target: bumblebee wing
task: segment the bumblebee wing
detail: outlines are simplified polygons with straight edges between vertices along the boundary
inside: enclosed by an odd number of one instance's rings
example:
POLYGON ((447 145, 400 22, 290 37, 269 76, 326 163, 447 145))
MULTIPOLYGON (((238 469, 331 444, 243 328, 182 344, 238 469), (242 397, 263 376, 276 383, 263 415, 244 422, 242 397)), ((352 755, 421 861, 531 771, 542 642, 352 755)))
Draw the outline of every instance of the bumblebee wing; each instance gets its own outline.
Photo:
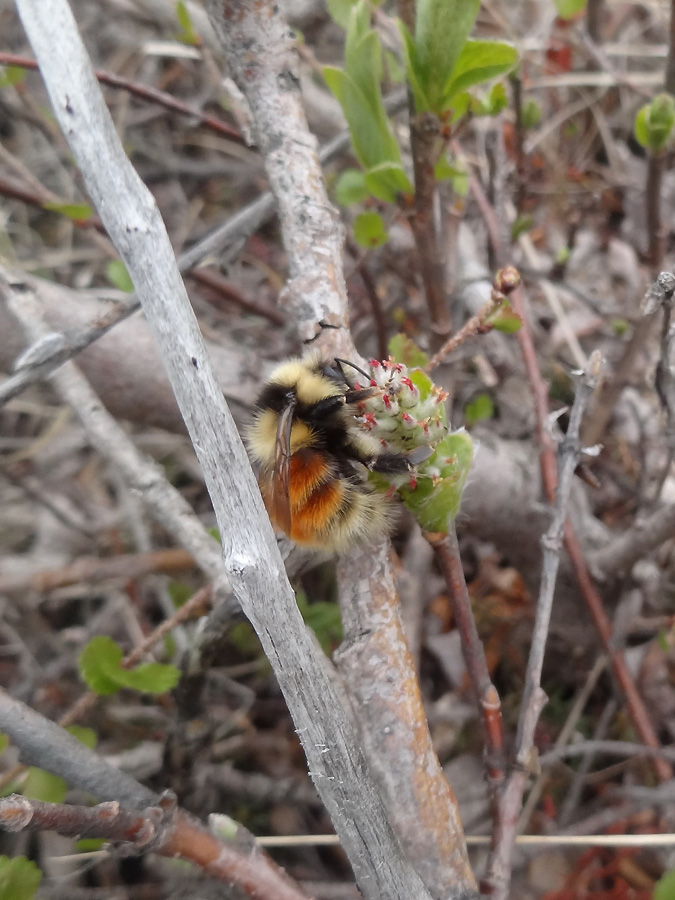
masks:
POLYGON ((297 399, 294 394, 278 417, 275 445, 275 457, 272 490, 272 512, 274 521, 286 534, 290 534, 291 526, 291 514, 289 490, 291 451, 290 447, 292 423, 297 399))

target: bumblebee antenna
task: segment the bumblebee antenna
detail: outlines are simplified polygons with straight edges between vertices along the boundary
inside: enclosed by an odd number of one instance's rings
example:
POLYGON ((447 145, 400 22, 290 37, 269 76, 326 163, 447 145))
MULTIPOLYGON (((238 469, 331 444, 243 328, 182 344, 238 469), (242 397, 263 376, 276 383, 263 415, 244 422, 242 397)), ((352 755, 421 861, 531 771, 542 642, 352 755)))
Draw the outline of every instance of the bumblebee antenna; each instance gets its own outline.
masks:
POLYGON ((339 358, 335 358, 335 362, 337 363, 343 377, 349 387, 353 387, 347 378, 342 366, 345 365, 357 371, 365 377, 370 383, 372 376, 367 373, 357 365, 347 360, 339 358))

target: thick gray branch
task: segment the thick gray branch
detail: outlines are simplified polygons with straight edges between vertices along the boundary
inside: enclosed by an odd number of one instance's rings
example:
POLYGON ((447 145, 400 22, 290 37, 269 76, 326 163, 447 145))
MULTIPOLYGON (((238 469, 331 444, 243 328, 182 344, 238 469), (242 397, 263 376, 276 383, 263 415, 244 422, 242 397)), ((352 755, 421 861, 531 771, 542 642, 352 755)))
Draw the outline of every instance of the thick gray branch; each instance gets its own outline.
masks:
POLYGON ((196 450, 216 512, 226 566, 235 594, 258 633, 287 701, 305 749, 314 781, 345 847, 364 895, 370 898, 399 897, 409 900, 428 897, 418 876, 402 856, 387 821, 382 801, 367 770, 350 722, 325 673, 323 665, 300 616, 246 454, 213 372, 159 213, 153 199, 126 158, 101 95, 66 0, 16 0, 19 12, 38 60, 56 116, 82 172, 86 187, 135 284, 196 450))

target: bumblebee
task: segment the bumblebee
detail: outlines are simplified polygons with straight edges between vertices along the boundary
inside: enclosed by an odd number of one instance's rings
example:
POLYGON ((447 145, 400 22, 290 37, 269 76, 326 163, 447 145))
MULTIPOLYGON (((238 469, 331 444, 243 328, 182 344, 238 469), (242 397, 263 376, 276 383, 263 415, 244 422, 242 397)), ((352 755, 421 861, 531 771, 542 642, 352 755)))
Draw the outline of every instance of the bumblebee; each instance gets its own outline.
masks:
POLYGON ((357 541, 383 536, 391 529, 392 503, 387 495, 376 491, 367 481, 369 471, 403 473, 413 470, 406 454, 385 452, 379 440, 368 434, 355 418, 359 414, 358 404, 380 392, 380 387, 355 385, 346 377, 345 366, 362 371, 344 360, 326 360, 315 354, 286 361, 274 370, 257 399, 255 415, 246 438, 251 456, 259 465, 259 487, 272 523, 298 544, 341 553, 357 541))

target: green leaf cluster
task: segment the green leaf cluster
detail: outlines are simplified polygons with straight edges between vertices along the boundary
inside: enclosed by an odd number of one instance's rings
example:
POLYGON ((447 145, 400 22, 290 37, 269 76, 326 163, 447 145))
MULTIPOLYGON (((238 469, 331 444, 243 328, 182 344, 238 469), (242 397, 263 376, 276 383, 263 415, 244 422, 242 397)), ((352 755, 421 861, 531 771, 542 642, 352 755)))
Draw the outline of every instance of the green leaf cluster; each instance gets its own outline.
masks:
POLYGON ((649 103, 644 105, 638 112, 635 119, 634 128, 635 136, 640 145, 655 155, 664 151, 670 139, 675 123, 675 101, 671 95, 666 93, 660 93, 649 103))
POLYGON ((415 516, 424 531, 447 533, 449 524, 458 514, 465 485, 473 458, 473 444, 471 438, 465 430, 448 433, 437 445, 431 458, 418 468, 417 485, 405 484, 399 492, 405 505, 415 516))
POLYGON ((347 121, 355 154, 364 170, 364 183, 369 193, 386 202, 393 202, 399 193, 412 193, 412 187, 402 165, 400 150, 391 130, 381 95, 382 55, 378 34, 370 27, 370 9, 366 0, 360 0, 349 12, 345 50, 345 69, 328 67, 323 70, 326 83, 341 105, 347 121))
POLYGON ((121 647, 111 637, 100 635, 93 638, 83 649, 79 658, 80 674, 90 689, 101 695, 114 694, 122 688, 129 688, 146 693, 160 694, 170 690, 176 685, 180 677, 180 672, 175 666, 156 663, 143 663, 132 669, 122 668, 121 663, 124 655, 121 647))
POLYGON ((42 872, 33 862, 22 856, 11 858, 4 856, 0 856, 0 900, 33 900, 38 889, 42 878, 42 872))
MULTIPOLYGON (((407 452, 427 444, 433 448, 432 455, 418 466, 415 477, 395 484, 402 501, 426 531, 447 533, 449 524, 458 513, 464 488, 473 458, 473 446, 471 438, 464 429, 449 433, 444 401, 446 396, 421 368, 411 368, 404 372, 404 380, 412 382, 417 398, 414 406, 405 401, 405 393, 398 393, 398 404, 404 406, 408 424, 401 432, 389 431, 388 443, 395 450, 407 452), (424 433, 420 428, 420 441, 408 442, 414 433, 410 423, 415 420, 428 425, 424 433), (439 435, 429 442, 428 434, 439 435)), ((416 359, 423 365, 427 358, 410 339, 400 336, 389 343, 397 361, 416 359)), ((378 473, 371 473, 370 480, 379 490, 386 490, 393 485, 390 479, 378 473)))
POLYGON ((432 112, 440 117, 452 107, 453 100, 469 88, 509 71, 517 63, 518 55, 514 47, 502 42, 469 40, 468 36, 474 24, 481 0, 418 0, 416 4, 415 35, 411 35, 404 23, 399 23, 402 37, 407 76, 413 92, 417 112, 432 112))

